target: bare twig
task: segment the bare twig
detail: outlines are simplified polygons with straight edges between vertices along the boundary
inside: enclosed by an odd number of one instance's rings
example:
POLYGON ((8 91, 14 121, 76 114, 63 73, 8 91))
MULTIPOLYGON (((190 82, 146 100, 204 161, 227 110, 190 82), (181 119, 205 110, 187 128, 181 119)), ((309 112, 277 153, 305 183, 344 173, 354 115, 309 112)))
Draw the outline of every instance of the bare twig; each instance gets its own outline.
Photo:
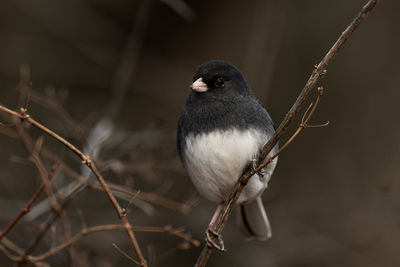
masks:
POLYGON ((309 125, 308 122, 309 122, 317 107, 323 94, 323 90, 322 86, 317 88, 318 92, 318 96, 316 101, 314 105, 312 102, 305 112, 303 116, 300 124, 298 128, 292 135, 285 143, 286 144, 282 145, 276 153, 268 159, 268 161, 263 163, 264 167, 265 166, 271 162, 277 157, 278 157, 281 152, 286 149, 287 146, 297 137, 300 132, 306 128, 313 128, 324 127, 329 125, 329 121, 323 124, 317 125, 309 125))
POLYGON ((21 109, 19 113, 11 110, 1 105, 0 106, 0 111, 2 111, 26 121, 40 130, 46 133, 61 143, 73 152, 82 160, 82 164, 84 164, 88 166, 96 177, 100 183, 104 191, 114 207, 124 227, 124 228, 128 235, 136 253, 142 266, 148 266, 135 237, 128 219, 125 213, 111 192, 107 184, 95 165, 88 156, 84 154, 77 148, 62 137, 57 134, 35 120, 30 117, 26 109, 21 109))
MULTIPOLYGON (((350 37, 354 31, 367 16, 377 4, 378 0, 370 0, 366 4, 355 18, 340 36, 318 65, 317 64, 303 89, 288 113, 274 134, 264 147, 261 154, 259 161, 260 162, 256 168, 247 170, 238 180, 224 207, 224 210, 222 214, 217 220, 215 231, 220 234, 224 227, 236 201, 244 187, 252 176, 272 161, 269 159, 263 163, 262 163, 269 154, 283 134, 286 129, 295 116, 300 110, 304 102, 321 77, 326 73, 326 69, 328 65, 333 59, 338 52, 350 37)), ((201 253, 196 262, 195 266, 205 266, 212 252, 212 248, 205 245, 201 253)))
MULTIPOLYGON (((0 249, 5 252, 6 256, 16 262, 20 262, 23 260, 30 262, 35 262, 43 260, 68 247, 75 243, 84 237, 90 234, 98 232, 105 231, 125 229, 125 226, 120 224, 110 224, 106 225, 102 225, 82 228, 81 231, 57 246, 52 246, 48 251, 37 256, 27 255, 24 257, 11 255, 4 247, 0 249)), ((183 228, 174 228, 170 226, 156 227, 150 227, 134 226, 131 230, 138 232, 150 232, 157 233, 161 232, 171 234, 176 236, 184 240, 185 242, 197 247, 201 243, 197 240, 192 238, 189 234, 185 233, 183 228)), ((7 239, 7 242, 1 242, 5 247, 19 255, 23 254, 23 250, 7 239)), ((138 262, 133 259, 129 255, 129 258, 135 262, 138 262)))

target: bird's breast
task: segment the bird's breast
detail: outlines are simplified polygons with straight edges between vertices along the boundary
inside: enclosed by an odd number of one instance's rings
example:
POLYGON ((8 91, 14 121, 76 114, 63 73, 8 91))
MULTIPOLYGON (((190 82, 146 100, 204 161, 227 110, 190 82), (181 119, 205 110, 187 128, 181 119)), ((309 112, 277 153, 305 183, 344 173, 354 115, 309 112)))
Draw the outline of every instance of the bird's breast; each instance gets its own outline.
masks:
MULTIPOLYGON (((183 151, 185 160, 184 165, 194 184, 203 196, 213 201, 221 201, 227 199, 235 184, 246 166, 254 159, 256 159, 260 149, 267 141, 269 136, 261 130, 254 129, 246 130, 230 129, 232 130, 214 131, 206 133, 195 134, 189 134, 185 139, 185 143, 183 151)), ((246 201, 257 196, 265 188, 269 178, 269 174, 267 178, 252 177, 241 196, 240 202, 246 201)))

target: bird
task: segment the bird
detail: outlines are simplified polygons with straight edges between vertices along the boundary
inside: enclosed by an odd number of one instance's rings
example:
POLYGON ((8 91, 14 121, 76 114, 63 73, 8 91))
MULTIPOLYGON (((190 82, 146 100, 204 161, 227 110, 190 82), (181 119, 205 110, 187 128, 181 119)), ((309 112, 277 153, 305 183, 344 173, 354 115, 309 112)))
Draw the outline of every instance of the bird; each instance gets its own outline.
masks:
MULTIPOLYGON (((206 231, 206 245, 224 251, 224 245, 220 235, 214 229, 217 218, 236 183, 245 170, 250 167, 255 167, 262 148, 275 132, 273 121, 261 102, 253 93, 241 72, 233 64, 220 60, 210 60, 198 66, 194 74, 190 92, 182 109, 178 122, 176 142, 178 153, 184 168, 200 194, 206 198, 219 204, 206 231)), ((271 227, 261 197, 266 188, 277 163, 276 158, 263 169, 252 176, 240 195, 236 203, 237 217, 240 230, 249 238, 253 237, 263 241, 271 237, 271 227)), ((278 149, 277 144, 269 154, 274 154, 278 149)))

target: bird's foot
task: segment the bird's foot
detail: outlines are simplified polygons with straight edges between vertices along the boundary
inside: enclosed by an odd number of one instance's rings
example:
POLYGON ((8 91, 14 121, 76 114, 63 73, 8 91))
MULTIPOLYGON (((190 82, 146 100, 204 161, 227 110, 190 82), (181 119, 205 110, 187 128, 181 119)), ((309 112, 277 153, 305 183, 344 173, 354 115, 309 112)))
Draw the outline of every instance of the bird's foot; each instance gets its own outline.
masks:
POLYGON ((258 174, 260 176, 258 177, 263 177, 265 175, 265 171, 264 168, 263 168, 258 171, 256 171, 258 163, 258 160, 256 159, 252 159, 252 163, 251 166, 252 170, 258 174))
POLYGON ((222 239, 220 234, 210 227, 208 227, 205 234, 206 236, 205 240, 208 247, 213 248, 219 251, 224 252, 226 251, 224 247, 224 243, 222 239))

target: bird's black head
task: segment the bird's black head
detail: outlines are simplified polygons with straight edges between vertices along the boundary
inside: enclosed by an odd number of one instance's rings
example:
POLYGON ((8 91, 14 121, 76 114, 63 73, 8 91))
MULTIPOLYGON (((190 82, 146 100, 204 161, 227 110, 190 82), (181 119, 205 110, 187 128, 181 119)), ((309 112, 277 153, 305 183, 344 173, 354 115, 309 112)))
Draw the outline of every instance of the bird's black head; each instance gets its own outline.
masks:
POLYGON ((199 66, 196 71, 193 78, 193 83, 191 87, 196 94, 228 95, 237 94, 242 95, 246 95, 251 92, 245 79, 238 69, 230 63, 223 61, 216 60, 212 60, 204 63, 199 66))

